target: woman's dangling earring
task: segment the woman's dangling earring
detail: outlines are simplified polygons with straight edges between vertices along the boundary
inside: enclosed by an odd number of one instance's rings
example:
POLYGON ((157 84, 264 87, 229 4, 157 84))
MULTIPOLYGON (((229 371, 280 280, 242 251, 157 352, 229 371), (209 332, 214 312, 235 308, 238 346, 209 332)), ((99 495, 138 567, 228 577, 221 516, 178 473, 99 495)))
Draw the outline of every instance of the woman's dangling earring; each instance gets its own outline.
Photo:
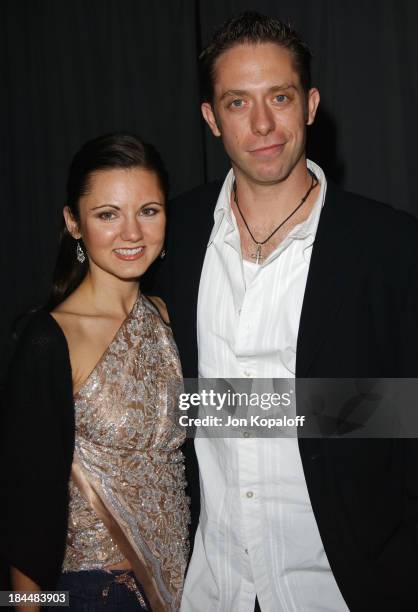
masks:
POLYGON ((83 250, 79 241, 77 241, 76 254, 77 259, 81 264, 84 263, 85 259, 86 259, 85 254, 83 250))
POLYGON ((166 251, 167 250, 163 249, 160 254, 160 258, 163 259, 164 259, 166 255, 166 251))

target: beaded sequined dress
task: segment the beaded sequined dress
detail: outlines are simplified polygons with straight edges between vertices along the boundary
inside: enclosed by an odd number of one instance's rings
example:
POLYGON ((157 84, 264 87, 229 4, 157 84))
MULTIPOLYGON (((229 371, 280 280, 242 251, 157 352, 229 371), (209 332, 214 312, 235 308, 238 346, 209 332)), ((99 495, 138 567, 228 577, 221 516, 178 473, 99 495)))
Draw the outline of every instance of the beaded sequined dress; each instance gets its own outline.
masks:
POLYGON ((153 610, 178 610, 188 553, 188 530, 189 512, 186 495, 183 457, 179 448, 184 440, 184 433, 172 419, 181 372, 177 351, 170 328, 164 323, 155 307, 144 296, 139 295, 132 310, 82 387, 74 396, 76 426, 75 449, 70 489, 68 537, 63 571, 102 569, 128 558, 138 579, 143 585, 153 610))

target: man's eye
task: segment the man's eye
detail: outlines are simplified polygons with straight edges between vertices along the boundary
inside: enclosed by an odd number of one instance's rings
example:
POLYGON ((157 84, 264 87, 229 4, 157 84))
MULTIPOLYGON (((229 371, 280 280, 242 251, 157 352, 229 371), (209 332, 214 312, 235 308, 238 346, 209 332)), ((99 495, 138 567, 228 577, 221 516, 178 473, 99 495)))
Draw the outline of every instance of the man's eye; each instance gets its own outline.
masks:
POLYGON ((115 213, 110 211, 106 211, 99 214, 99 218, 104 220, 107 221, 111 220, 115 217, 115 213))
POLYGON ((287 96, 283 94, 278 94, 275 98, 277 102, 282 103, 286 101, 287 100, 287 96))
POLYGON ((231 106, 234 108, 241 108, 243 106, 244 102, 242 99, 236 99, 231 102, 231 106))

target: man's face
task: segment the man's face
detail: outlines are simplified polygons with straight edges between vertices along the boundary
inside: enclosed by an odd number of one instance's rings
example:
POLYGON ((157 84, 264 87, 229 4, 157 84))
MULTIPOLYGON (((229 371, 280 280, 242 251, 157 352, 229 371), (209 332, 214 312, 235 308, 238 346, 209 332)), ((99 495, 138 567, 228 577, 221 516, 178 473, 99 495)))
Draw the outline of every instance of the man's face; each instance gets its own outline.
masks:
POLYGON ((224 52, 217 60, 215 67, 214 104, 202 103, 202 113, 214 135, 222 137, 223 143, 236 173, 241 173, 253 182, 261 184, 272 184, 284 181, 299 164, 304 164, 306 125, 313 122, 319 101, 319 92, 311 88, 307 97, 302 88, 299 77, 294 67, 291 53, 286 49, 274 43, 239 44, 224 52))

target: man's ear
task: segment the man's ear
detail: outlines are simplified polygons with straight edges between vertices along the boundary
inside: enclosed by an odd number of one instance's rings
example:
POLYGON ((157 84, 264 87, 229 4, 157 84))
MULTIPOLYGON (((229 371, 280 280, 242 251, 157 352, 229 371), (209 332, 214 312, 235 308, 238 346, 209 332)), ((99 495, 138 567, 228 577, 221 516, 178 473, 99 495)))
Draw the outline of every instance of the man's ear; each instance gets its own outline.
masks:
POLYGON ((201 106, 201 111, 204 119, 215 137, 220 137, 221 133, 218 127, 215 115, 211 104, 207 102, 203 102, 201 106))
POLYGON ((316 88, 311 88, 308 93, 307 108, 307 119, 306 121, 307 125, 311 125, 314 122, 318 106, 319 106, 320 98, 319 90, 316 88))
POLYGON ((69 232, 74 239, 78 239, 81 238, 81 235, 77 221, 74 218, 69 207, 65 206, 63 210, 63 214, 66 226, 69 232))

